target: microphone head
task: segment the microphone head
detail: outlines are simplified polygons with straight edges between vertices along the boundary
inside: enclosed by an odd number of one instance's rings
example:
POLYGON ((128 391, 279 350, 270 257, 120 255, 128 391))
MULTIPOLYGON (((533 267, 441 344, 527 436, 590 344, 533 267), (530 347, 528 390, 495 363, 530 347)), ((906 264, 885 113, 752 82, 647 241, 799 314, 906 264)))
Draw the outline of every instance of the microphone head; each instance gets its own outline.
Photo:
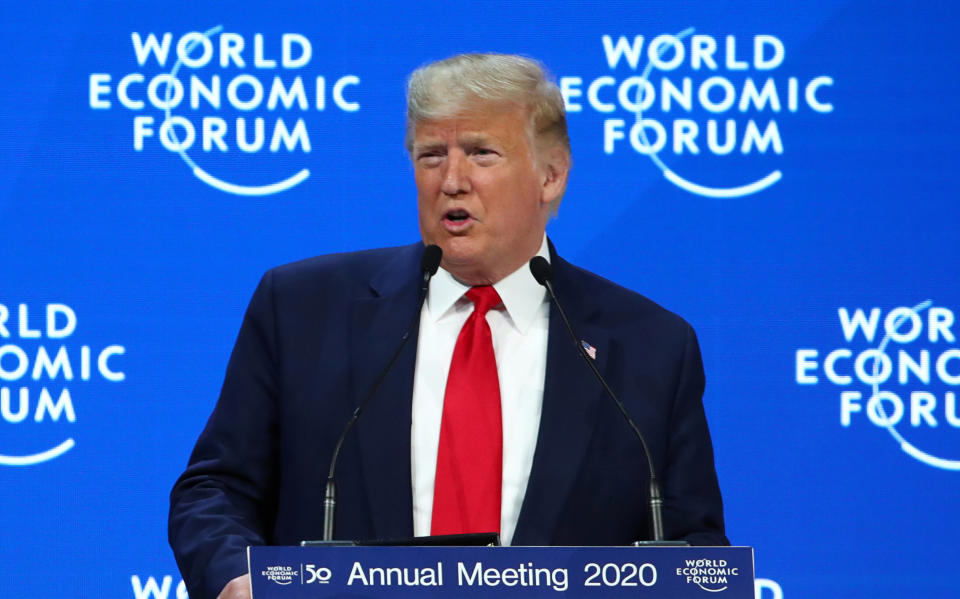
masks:
POLYGON ((431 244, 425 247, 421 262, 421 272, 425 273, 432 277, 438 270, 442 257, 442 250, 439 246, 431 244))
POLYGON ((545 285, 552 280, 552 268, 549 262, 542 256, 536 256, 530 260, 529 266, 533 276, 540 285, 545 285))

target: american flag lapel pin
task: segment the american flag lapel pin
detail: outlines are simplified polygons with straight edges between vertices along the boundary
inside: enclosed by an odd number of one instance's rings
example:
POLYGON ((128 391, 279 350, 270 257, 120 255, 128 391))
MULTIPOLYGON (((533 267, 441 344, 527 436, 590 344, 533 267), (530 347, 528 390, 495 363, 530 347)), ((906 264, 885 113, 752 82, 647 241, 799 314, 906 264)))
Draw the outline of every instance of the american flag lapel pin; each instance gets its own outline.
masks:
POLYGON ((586 353, 592 360, 596 360, 597 349, 584 340, 581 340, 582 347, 586 353))

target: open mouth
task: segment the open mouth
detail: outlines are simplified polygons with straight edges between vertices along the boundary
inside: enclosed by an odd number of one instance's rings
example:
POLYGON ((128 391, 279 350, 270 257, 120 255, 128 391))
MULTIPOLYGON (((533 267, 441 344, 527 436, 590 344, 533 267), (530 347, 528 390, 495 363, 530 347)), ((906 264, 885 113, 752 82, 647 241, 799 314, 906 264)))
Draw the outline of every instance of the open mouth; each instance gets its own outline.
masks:
POLYGON ((458 224, 462 223, 466 221, 470 218, 470 214, 466 210, 460 209, 452 209, 454 210, 447 211, 444 216, 444 220, 450 222, 454 224, 458 224))

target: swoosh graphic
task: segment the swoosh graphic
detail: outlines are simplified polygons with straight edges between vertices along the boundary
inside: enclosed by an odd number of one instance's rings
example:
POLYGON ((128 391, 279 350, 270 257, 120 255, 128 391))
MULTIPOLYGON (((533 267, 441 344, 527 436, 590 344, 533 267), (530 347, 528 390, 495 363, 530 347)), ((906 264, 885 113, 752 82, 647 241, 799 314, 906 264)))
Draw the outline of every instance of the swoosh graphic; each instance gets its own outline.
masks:
POLYGON ((259 186, 247 186, 234 184, 226 182, 211 175, 198 166, 194 164, 192 170, 195 176, 212 187, 228 193, 232 193, 237 195, 254 196, 268 195, 280 192, 295 186, 307 178, 310 174, 309 170, 305 168, 294 175, 284 180, 271 184, 259 186))
MULTIPOLYGON (((886 428, 898 443, 902 450, 915 459, 929 466, 946 470, 960 471, 960 460, 951 460, 937 457, 921 450, 906 440, 900 433, 893 424, 888 424, 886 428)), ((915 315, 932 305, 932 300, 928 299, 910 308, 915 315)), ((884 352, 890 340, 890 334, 888 331, 877 348, 880 352, 884 352)), ((878 376, 880 364, 878 359, 874 361, 872 373, 874 377, 878 376)), ((898 329, 906 317, 902 317, 894 321, 893 326, 894 330, 898 329)), ((882 402, 878 404, 878 409, 882 417, 887 418, 882 402)), ((872 387, 874 395, 879 394, 879 383, 874 383, 872 387)))
MULTIPOLYGON (((693 194, 714 198, 730 198, 741 197, 762 191, 779 181, 782 177, 781 171, 775 170, 764 177, 751 183, 735 187, 725 188, 708 187, 694 183, 674 173, 659 157, 657 153, 651 151, 649 155, 651 159, 662 172, 666 179, 675 185, 693 194)), ((641 75, 642 79, 649 81, 649 76, 653 68, 653 62, 648 62, 641 75)), ((695 27, 690 27, 678 33, 675 37, 679 40, 690 35, 695 31, 695 27)), ((639 134, 641 139, 647 148, 651 147, 646 135, 646 128, 641 128, 639 134)), ((638 108, 635 113, 637 124, 642 121, 642 111, 638 108)), ((660 51, 661 56, 666 50, 662 45, 660 51)), ((638 105, 639 101, 640 88, 638 87, 638 105)))
POLYGON ((711 589, 704 587, 698 583, 698 586, 703 590, 709 592, 720 592, 725 590, 729 587, 725 586, 724 587, 717 589, 711 589))
POLYGON ((769 173, 766 177, 749 184, 731 188, 714 188, 693 183, 681 177, 665 166, 661 166, 664 176, 675 185, 692 193, 713 198, 728 198, 741 197, 761 191, 771 186, 782 178, 782 173, 778 170, 769 173))
POLYGON ((8 456, 0 454, 0 465, 15 466, 28 466, 37 464, 57 458, 75 446, 75 442, 73 438, 68 438, 57 446, 40 453, 24 456, 8 456))
MULTIPOLYGON (((197 178, 216 189, 229 193, 246 196, 259 196, 268 195, 284 191, 295 186, 305 180, 310 174, 309 170, 305 168, 294 175, 276 183, 258 186, 250 186, 234 184, 222 180, 206 172, 194 162, 185 149, 181 149, 177 152, 186 163, 197 178)), ((172 86, 168 84, 166 89, 165 98, 167 106, 165 110, 165 119, 169 120, 171 116, 169 105, 172 86)), ((223 30, 223 25, 217 25, 202 33, 207 39, 223 30)), ((178 58, 169 74, 174 78, 182 65, 182 58, 178 58)), ((194 42, 185 47, 185 54, 189 54, 198 42, 194 42)), ((171 128, 170 135, 174 141, 178 141, 175 134, 171 128)))
POLYGON ((912 457, 930 466, 946 470, 960 471, 960 461, 944 459, 933 456, 917 448, 904 439, 900 444, 902 450, 912 457))

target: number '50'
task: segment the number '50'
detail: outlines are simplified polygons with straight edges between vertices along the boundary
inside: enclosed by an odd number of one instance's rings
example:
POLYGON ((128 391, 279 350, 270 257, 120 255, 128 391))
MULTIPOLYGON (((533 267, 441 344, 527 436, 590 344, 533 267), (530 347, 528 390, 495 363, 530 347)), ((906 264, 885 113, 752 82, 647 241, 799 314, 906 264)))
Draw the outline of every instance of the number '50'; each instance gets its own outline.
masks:
POLYGON ((329 582, 332 576, 332 573, 330 569, 323 567, 317 568, 315 564, 306 564, 304 567, 309 576, 309 577, 305 582, 306 584, 315 583, 319 583, 324 584, 329 582))

